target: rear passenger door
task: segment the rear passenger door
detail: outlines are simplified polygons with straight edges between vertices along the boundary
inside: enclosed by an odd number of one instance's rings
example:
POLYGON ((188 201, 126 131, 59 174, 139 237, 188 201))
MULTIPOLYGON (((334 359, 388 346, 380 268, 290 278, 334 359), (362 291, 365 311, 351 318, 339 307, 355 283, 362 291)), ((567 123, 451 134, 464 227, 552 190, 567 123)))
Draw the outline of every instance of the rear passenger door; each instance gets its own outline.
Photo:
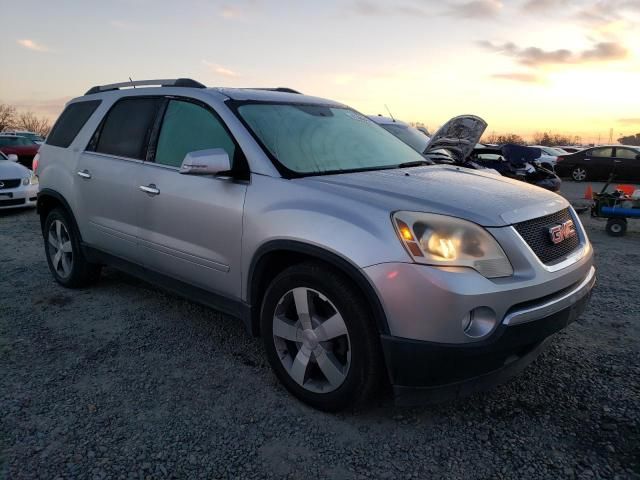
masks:
POLYGON ((585 161, 585 165, 589 173, 587 174, 591 177, 595 177, 605 179, 614 171, 614 155, 612 147, 603 147, 601 148, 596 148, 586 152, 585 161))
POLYGON ((79 197, 77 203, 84 227, 83 240, 89 244, 111 254, 140 263, 140 256, 137 245, 139 210, 141 203, 138 188, 143 162, 146 156, 150 135, 160 107, 163 101, 161 97, 126 97, 119 100, 111 107, 94 134, 86 149, 80 156, 75 177, 76 187, 79 197))
POLYGON ((154 152, 144 166, 136 194, 142 204, 140 223, 140 245, 144 253, 145 266, 198 287, 230 297, 240 298, 240 264, 243 205, 248 182, 237 178, 208 175, 194 175, 180 174, 179 169, 187 153, 206 149, 223 148, 234 163, 234 170, 239 170, 244 163, 242 153, 220 118, 210 107, 191 99, 167 98, 162 121, 157 130, 154 152))
POLYGON ((615 154, 615 158, 616 178, 620 180, 627 180, 631 181, 640 180, 640 159, 636 158, 640 155, 640 150, 635 150, 630 148, 616 147, 615 154))

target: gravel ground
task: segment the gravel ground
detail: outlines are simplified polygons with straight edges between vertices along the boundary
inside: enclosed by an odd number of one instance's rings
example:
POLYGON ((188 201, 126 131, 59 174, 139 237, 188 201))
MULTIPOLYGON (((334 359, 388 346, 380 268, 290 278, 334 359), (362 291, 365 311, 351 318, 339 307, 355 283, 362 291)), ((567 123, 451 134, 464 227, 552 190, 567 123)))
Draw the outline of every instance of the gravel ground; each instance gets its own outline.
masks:
POLYGON ((556 336, 548 350, 518 378, 492 391, 449 404, 412 409, 395 408, 386 397, 365 410, 334 415, 314 411, 292 398, 280 387, 264 359, 260 340, 247 337, 238 321, 163 292, 112 269, 105 269, 101 281, 89 290, 67 291, 53 281, 46 266, 36 214, 32 212, 0 213, 0 478, 333 478, 465 478, 640 478, 640 279, 640 221, 624 239, 607 238, 603 223, 587 218, 586 223, 596 250, 599 279, 591 304, 581 320, 556 336))

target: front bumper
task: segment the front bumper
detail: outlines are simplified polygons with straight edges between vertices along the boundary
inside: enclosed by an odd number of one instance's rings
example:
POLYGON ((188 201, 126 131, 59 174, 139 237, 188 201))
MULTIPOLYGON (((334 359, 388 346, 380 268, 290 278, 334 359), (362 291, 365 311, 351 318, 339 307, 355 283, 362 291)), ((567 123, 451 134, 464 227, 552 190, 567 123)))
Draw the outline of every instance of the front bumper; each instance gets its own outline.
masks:
POLYGON ((457 398, 488 389, 504 382, 516 375, 538 357, 550 336, 563 329, 578 318, 588 303, 591 290, 590 286, 575 303, 536 321, 510 325, 502 325, 486 340, 473 344, 461 345, 441 344, 403 339, 390 336, 382 336, 382 343, 389 374, 394 390, 396 405, 409 406, 457 398))
POLYGON ((22 185, 18 187, 10 189, 0 189, 0 209, 6 209, 26 207, 36 207, 37 201, 38 185, 28 185, 24 186, 22 185))

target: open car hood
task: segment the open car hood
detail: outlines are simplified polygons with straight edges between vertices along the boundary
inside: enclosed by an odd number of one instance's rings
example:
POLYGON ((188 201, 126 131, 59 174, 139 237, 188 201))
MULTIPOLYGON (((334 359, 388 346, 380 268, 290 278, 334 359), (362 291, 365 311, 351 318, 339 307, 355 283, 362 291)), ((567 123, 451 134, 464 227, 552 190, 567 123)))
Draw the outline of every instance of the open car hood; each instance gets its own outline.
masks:
POLYGON ((435 133, 431 138, 424 152, 425 156, 437 149, 446 149, 451 153, 455 161, 462 164, 472 152, 488 125, 482 118, 472 115, 463 115, 452 118, 435 133))

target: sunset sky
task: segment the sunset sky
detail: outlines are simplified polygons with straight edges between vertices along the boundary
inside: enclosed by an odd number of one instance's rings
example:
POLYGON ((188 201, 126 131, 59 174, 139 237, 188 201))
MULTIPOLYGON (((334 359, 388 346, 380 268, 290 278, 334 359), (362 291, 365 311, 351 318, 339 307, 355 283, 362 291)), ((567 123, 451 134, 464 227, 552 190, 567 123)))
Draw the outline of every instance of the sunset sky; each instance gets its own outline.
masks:
POLYGON ((0 50, 4 72, 0 79, 0 102, 54 118, 67 100, 83 93, 92 85, 123 81, 128 79, 191 77, 210 86, 288 86, 310 94, 340 100, 367 114, 384 113, 385 103, 398 119, 423 122, 432 130, 454 115, 465 113, 479 114, 489 122, 489 131, 518 133, 527 136, 543 130, 582 136, 584 141, 607 140, 612 127, 615 137, 640 131, 640 0, 400 0, 290 1, 244 0, 235 2, 142 0, 78 1, 22 1, 3 4, 3 32, 0 50))

